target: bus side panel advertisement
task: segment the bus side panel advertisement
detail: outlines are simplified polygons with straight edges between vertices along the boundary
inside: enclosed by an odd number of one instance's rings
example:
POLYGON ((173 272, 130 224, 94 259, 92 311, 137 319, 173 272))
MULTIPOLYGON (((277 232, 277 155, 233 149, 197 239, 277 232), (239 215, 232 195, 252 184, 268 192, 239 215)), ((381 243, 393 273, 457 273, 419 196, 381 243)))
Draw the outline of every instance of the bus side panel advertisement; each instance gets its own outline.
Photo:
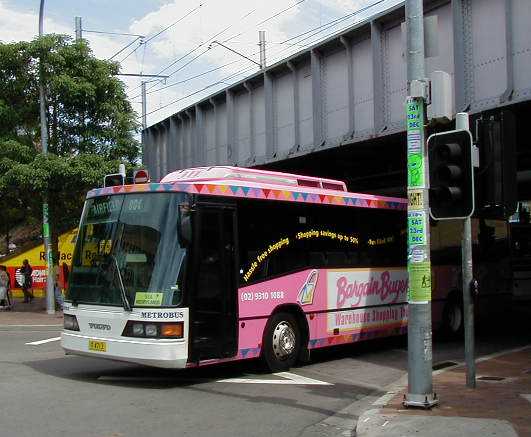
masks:
POLYGON ((281 277, 240 288, 238 292, 239 296, 239 314, 240 318, 257 316, 268 316, 278 306, 284 304, 291 304, 295 303, 301 306, 305 312, 322 310, 326 308, 326 277, 325 270, 313 269, 309 269, 281 277))
MULTIPOLYGON (((368 334, 384 330, 404 327, 407 322, 407 300, 408 278, 407 269, 388 268, 361 269, 310 269, 240 288, 239 293, 239 318, 268 317, 279 305, 297 303, 305 313, 315 313, 308 319, 310 330, 310 340, 336 339, 338 330, 343 334, 361 334, 359 338, 369 338, 368 334)), ((255 346, 261 335, 247 327, 247 319, 245 328, 240 330, 240 347, 247 348, 255 346)), ((351 338, 342 342, 356 341, 351 338)), ((322 345, 333 344, 325 341, 322 345)))
POLYGON ((407 323, 407 310, 406 306, 408 285, 408 275, 406 269, 392 269, 349 269, 327 270, 328 308, 330 310, 338 310, 345 309, 345 311, 333 311, 328 313, 327 320, 327 333, 333 333, 335 329, 344 332, 352 331, 354 332, 398 328, 407 323))

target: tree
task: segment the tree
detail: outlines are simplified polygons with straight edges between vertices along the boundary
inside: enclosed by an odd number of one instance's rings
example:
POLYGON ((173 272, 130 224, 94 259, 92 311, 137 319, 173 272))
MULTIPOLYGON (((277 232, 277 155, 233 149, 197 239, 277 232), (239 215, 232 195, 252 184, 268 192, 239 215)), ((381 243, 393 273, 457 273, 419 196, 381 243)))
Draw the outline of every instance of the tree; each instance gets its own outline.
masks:
POLYGON ((119 161, 134 166, 139 156, 139 145, 134 136, 138 129, 137 117, 126 97, 124 85, 116 76, 119 71, 119 63, 96 59, 85 41, 72 41, 71 37, 60 35, 47 35, 29 42, 0 44, 0 150, 0 208, 7 212, 0 222, 6 233, 21 216, 41 220, 43 195, 47 193, 50 213, 50 227, 53 245, 57 254, 57 235, 75 225, 79 218, 86 191, 101 184, 104 174, 117 171, 119 161), (49 141, 47 158, 42 153, 40 130, 38 83, 41 69, 44 78, 49 141))

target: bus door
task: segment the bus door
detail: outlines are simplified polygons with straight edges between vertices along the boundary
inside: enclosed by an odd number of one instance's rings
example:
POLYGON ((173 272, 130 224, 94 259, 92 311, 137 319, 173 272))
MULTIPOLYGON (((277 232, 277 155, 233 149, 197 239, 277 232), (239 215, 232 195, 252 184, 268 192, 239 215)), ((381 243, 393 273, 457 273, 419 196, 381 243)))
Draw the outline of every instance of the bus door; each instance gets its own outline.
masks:
POLYGON ((191 338, 190 358, 192 362, 207 359, 232 357, 236 355, 238 342, 237 298, 236 281, 237 275, 236 252, 236 211, 234 206, 203 204, 197 204, 197 210, 195 232, 193 284, 190 303, 191 319, 191 338))

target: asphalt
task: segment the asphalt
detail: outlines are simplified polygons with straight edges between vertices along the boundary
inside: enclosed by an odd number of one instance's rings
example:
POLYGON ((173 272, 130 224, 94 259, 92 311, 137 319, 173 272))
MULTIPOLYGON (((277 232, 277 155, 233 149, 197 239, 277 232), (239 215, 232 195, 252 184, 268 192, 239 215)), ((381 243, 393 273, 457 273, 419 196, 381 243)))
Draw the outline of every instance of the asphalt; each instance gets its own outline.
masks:
MULTIPOLYGON (((458 363, 433 372, 433 384, 441 404, 429 410, 403 408, 402 399, 407 392, 404 362, 404 351, 400 345, 391 345, 381 354, 369 348, 360 350, 358 364, 353 358, 351 352, 316 355, 312 364, 294 370, 298 375, 332 381, 334 385, 305 389, 287 386, 281 397, 277 387, 273 391, 258 384, 243 386, 215 384, 219 378, 239 376, 249 370, 245 367, 216 368, 178 375, 155 371, 146 380, 144 368, 75 357, 58 358, 57 343, 42 345, 39 354, 19 361, 29 365, 24 371, 18 364, 11 369, 15 374, 22 372, 31 383, 25 389, 44 402, 39 390, 33 392, 43 382, 29 370, 60 378, 70 390, 78 390, 80 386, 67 381, 79 380, 100 386, 97 393, 90 390, 82 396, 87 405, 97 401, 104 407, 116 395, 116 390, 106 390, 108 386, 125 388, 124 394, 139 393, 139 388, 153 388, 160 394, 163 388, 184 390, 188 398, 174 401, 192 417, 194 409, 209 408, 210 413, 203 426, 200 420, 193 424, 199 435, 209 433, 206 424, 224 423, 224 435, 240 432, 236 426, 230 428, 220 414, 227 414, 248 430, 257 431, 248 435, 264 435, 281 432, 285 435, 319 436, 398 437, 415 435, 432 437, 445 436, 531 436, 531 339, 524 326, 520 327, 518 342, 508 333, 490 344, 478 342, 477 386, 474 390, 465 387, 465 366, 458 363), (260 414, 272 421, 275 416, 282 422, 262 424, 258 431, 245 415, 260 414), (271 403, 271 410, 242 410, 243 417, 230 409, 237 405, 259 405, 271 403), (304 406, 294 420, 287 412, 304 406), (211 395, 218 400, 210 403, 211 395)), ((13 311, 0 311, 0 331, 9 331, 4 350, 4 368, 19 360, 12 344, 47 336, 35 334, 42 331, 61 331, 62 313, 47 314, 44 299, 36 299, 30 304, 16 302, 13 311)), ((138 435, 137 431, 148 431, 147 425, 136 421, 134 409, 126 412, 140 428, 130 427, 125 435, 138 435)), ((437 344, 439 362, 456 355, 455 350, 442 344, 437 344)), ((119 429, 125 428, 115 424, 113 415, 98 407, 99 417, 119 429)), ((17 398, 20 383, 10 392, 13 402, 31 406, 27 397, 17 398)), ((73 432, 76 427, 50 425, 48 429, 73 432)), ((62 384, 54 387, 56 398, 71 396, 60 389, 62 384)), ((135 402, 145 406, 145 398, 138 397, 135 402)), ((99 431, 109 430, 100 422, 99 431)), ((126 401, 122 398, 116 407, 126 401)), ((82 435, 91 435, 87 430, 82 435)))

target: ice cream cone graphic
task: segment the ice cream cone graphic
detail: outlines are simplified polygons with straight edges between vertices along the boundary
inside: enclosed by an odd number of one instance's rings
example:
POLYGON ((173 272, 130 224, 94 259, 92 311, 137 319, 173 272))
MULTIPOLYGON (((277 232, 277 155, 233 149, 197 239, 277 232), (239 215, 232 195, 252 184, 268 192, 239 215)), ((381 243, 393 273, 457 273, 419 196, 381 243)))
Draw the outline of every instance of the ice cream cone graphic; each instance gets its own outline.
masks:
POLYGON ((298 302, 302 305, 309 305, 313 303, 314 293, 318 278, 318 274, 319 274, 318 270, 312 270, 308 276, 305 282, 299 291, 298 296, 298 302))

